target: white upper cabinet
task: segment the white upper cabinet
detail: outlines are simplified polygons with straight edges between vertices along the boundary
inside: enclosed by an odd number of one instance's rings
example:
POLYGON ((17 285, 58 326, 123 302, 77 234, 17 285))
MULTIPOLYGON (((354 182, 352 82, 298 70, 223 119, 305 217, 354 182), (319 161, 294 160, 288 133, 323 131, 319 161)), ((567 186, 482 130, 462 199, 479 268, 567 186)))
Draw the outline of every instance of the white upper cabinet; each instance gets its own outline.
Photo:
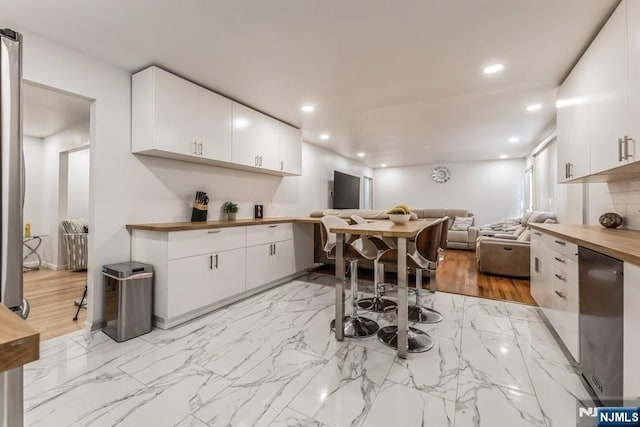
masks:
POLYGON ((557 122, 558 158, 558 182, 564 182, 583 177, 590 173, 589 150, 590 137, 589 132, 589 106, 587 93, 588 87, 588 74, 582 71, 584 63, 582 61, 572 72, 560 89, 558 93, 557 122))
POLYGON ((628 112, 627 91, 628 85, 627 72, 627 19, 626 8, 627 2, 623 2, 615 11, 588 49, 588 55, 593 58, 585 69, 589 73, 591 81, 591 92, 588 96, 591 107, 590 119, 591 141, 590 146, 591 156, 591 172, 595 173, 616 167, 621 165, 624 150, 620 141, 628 131, 628 112))
POLYGON ((301 170, 293 161, 301 152, 301 138, 297 146, 291 143, 284 148, 292 152, 282 152, 281 122, 154 66, 132 75, 132 152, 135 153, 246 170, 251 170, 278 175, 301 175, 301 170), (291 168, 282 167, 286 163, 291 164, 291 168))
POLYGON ((200 154, 206 158, 219 161, 231 162, 232 140, 232 102, 224 97, 203 88, 198 88, 198 120, 199 130, 198 141, 201 146, 200 154))
POLYGON ((132 152, 142 152, 150 150, 159 150, 171 153, 193 155, 197 152, 198 88, 190 83, 156 67, 151 67, 133 76, 132 109, 132 152))
POLYGON ((232 149, 232 162, 235 163, 255 167, 259 166, 260 127, 261 119, 261 114, 256 111, 235 102, 233 104, 233 126, 232 149))
POLYGON ((261 137, 259 147, 260 167, 267 169, 281 171, 280 162, 279 135, 280 131, 280 122, 273 119, 265 115, 261 115, 261 137))
POLYGON ((627 27, 628 33, 627 44, 629 55, 628 54, 629 84, 629 128, 628 139, 625 147, 627 151, 624 161, 629 162, 635 162, 640 160, 640 156, 636 154, 636 149, 640 141, 640 3, 636 0, 634 1, 627 1, 627 27))
POLYGON ((640 136, 640 120, 636 120, 640 115, 640 2, 623 0, 612 15, 561 87, 558 96, 557 124, 558 136, 558 177, 560 182, 571 181, 590 175, 589 181, 606 180, 607 176, 637 173, 637 168, 620 168, 637 160, 635 153, 636 142, 640 136))
POLYGON ((280 123, 280 152, 281 162, 280 166, 282 171, 285 172, 296 175, 300 175, 302 170, 302 138, 301 131, 293 127, 283 123, 280 123))

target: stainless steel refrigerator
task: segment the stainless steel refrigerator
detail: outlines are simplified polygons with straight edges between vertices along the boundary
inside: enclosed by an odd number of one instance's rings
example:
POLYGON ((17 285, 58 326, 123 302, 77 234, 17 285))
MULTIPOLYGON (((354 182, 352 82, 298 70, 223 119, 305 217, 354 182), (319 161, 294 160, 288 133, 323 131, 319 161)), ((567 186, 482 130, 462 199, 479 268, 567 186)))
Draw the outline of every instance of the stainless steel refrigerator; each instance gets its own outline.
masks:
MULTIPOLYGON (((22 139, 22 38, 20 34, 8 29, 0 29, 0 208, 0 302, 25 319, 28 315, 29 307, 23 296, 22 260, 24 184, 24 171, 22 139)), ((23 426, 23 375, 22 368, 0 373, 0 427, 23 426)))

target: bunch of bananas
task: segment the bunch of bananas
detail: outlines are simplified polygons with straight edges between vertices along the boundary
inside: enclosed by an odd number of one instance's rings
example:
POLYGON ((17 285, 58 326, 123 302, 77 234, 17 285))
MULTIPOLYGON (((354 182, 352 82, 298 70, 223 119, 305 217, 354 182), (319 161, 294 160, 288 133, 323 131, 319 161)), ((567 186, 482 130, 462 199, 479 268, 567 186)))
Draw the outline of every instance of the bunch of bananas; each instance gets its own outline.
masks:
POLYGON ((407 214, 411 214, 410 208, 405 205, 398 205, 386 212, 387 214, 392 215, 398 214, 400 215, 407 214))

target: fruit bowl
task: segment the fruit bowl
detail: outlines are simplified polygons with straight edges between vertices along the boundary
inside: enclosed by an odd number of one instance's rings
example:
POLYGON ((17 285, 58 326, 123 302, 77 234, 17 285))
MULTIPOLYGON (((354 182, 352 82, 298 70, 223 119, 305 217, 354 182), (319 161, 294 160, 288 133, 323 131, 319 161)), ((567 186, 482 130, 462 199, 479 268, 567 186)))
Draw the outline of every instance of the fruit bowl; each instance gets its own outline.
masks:
POLYGON ((410 219, 411 215, 409 214, 389 214, 389 220, 394 223, 394 224, 399 225, 407 223, 410 219))

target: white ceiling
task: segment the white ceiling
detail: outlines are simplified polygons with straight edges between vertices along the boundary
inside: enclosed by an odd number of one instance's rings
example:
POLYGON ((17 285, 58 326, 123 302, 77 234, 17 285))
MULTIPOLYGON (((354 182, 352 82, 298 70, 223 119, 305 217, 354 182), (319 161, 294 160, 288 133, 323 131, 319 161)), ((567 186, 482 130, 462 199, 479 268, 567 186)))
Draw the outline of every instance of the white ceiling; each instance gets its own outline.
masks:
POLYGON ((268 0, 92 0, 3 0, 0 24, 19 31, 26 29, 134 72, 154 63, 304 129, 304 139, 353 158, 361 150, 369 166, 397 165, 497 158, 501 153, 514 157, 524 156, 543 131, 555 118, 554 91, 618 0, 462 0, 454 1, 432 0, 268 0), (498 75, 487 76, 482 73, 483 66, 502 61, 506 69, 498 75), (544 109, 533 113, 524 112, 526 104, 541 101, 544 109), (300 106, 308 101, 317 107, 313 114, 301 113, 300 106), (331 134, 330 141, 321 141, 318 136, 325 131, 331 134), (511 136, 519 136, 520 143, 508 143, 511 136))
POLYGON ((43 138, 47 137, 77 124, 89 121, 90 111, 90 102, 84 99, 31 85, 25 83, 23 94, 23 133, 28 136, 43 138))

